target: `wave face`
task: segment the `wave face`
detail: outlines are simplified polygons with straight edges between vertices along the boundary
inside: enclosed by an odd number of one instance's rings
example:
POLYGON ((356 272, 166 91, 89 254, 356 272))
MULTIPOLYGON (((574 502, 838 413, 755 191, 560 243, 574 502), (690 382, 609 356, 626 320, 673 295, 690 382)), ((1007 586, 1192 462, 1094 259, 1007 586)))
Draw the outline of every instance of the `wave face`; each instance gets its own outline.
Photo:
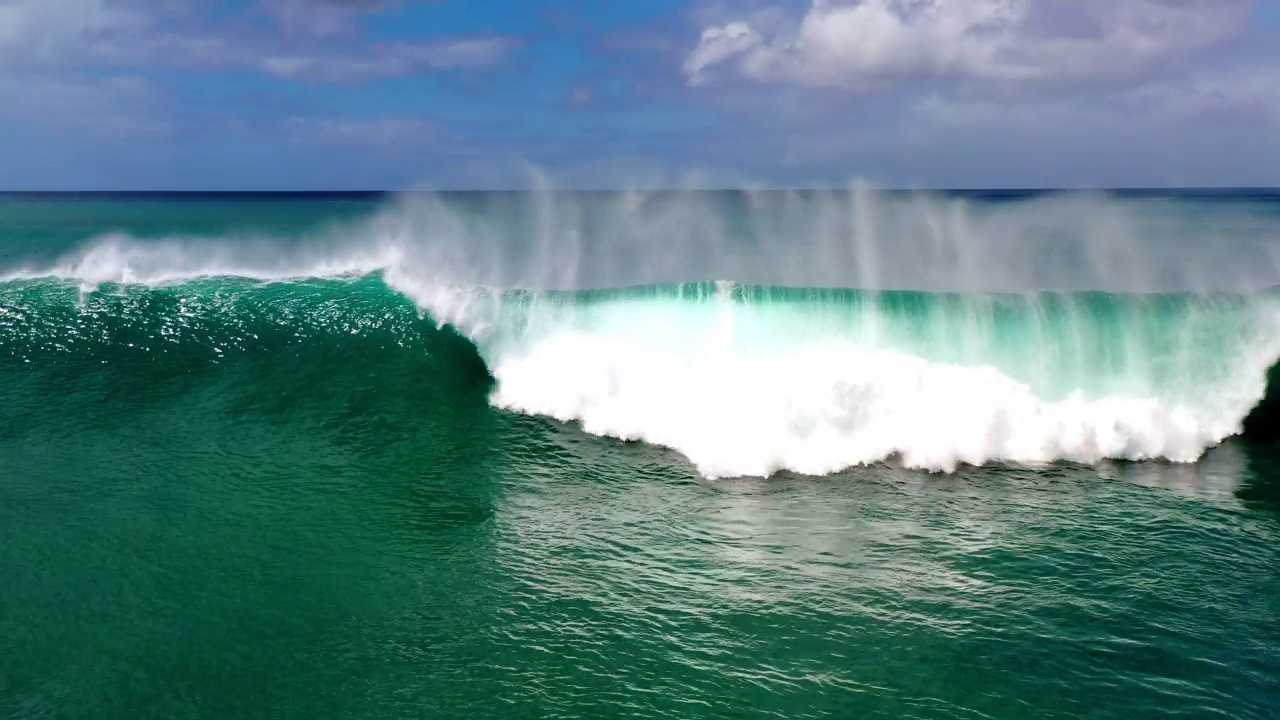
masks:
POLYGON ((283 352, 298 357, 334 346, 365 349, 323 357, 376 363, 388 347, 441 365, 441 382, 491 382, 490 403, 498 408, 576 423, 589 433, 662 445, 679 451, 707 477, 766 475, 784 470, 815 475, 889 459, 917 469, 951 471, 962 464, 1096 462, 1106 459, 1196 461, 1206 449, 1241 431, 1267 397, 1267 373, 1280 355, 1280 299, 1268 288, 1278 275, 1272 243, 1280 223, 1268 204, 1050 196, 999 202, 853 191, 842 193, 600 195, 409 196, 365 216, 298 234, 249 232, 212 237, 103 232, 46 252, 13 253, 0 292, 2 354, 26 364, 93 359, 138 363, 150 353, 188 353, 200 362, 227 362, 237 353, 283 352))

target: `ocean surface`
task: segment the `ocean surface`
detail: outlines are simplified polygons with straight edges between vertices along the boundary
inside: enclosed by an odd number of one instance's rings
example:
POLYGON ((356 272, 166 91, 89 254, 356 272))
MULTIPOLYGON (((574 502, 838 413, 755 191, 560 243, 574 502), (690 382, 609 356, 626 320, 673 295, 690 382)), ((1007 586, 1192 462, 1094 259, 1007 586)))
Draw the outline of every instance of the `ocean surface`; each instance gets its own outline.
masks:
POLYGON ((399 195, 0 195, 0 718, 1280 718, 1280 376, 1280 192, 882 192, 856 187, 830 191, 407 194, 399 195))

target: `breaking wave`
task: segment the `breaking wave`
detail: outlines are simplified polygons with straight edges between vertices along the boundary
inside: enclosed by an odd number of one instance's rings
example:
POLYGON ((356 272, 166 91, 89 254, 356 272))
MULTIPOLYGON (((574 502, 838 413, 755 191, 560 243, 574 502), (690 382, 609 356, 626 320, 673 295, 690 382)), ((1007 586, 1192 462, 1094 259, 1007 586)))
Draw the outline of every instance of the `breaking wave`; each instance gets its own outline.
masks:
POLYGON ((587 432, 673 448, 709 477, 765 475, 784 470, 816 475, 889 459, 920 469, 950 471, 963 464, 1081 462, 1115 459, 1190 462, 1269 411, 1268 373, 1280 355, 1280 297, 1266 287, 1275 279, 1274 221, 1252 207, 1202 210, 1076 195, 985 205, 921 196, 894 199, 855 191, 813 195, 610 196, 588 200, 550 195, 458 202, 435 196, 402 200, 371 218, 307 238, 143 238, 121 234, 98 237, 48 260, 26 258, 8 269, 0 291, 3 354, 29 362, 56 362, 125 346, 166 353, 186 342, 218 348, 217 357, 252 351, 279 328, 332 343, 383 332, 406 352, 477 353, 488 371, 494 407, 576 423, 587 432), (473 344, 444 346, 430 338, 456 330, 473 344))

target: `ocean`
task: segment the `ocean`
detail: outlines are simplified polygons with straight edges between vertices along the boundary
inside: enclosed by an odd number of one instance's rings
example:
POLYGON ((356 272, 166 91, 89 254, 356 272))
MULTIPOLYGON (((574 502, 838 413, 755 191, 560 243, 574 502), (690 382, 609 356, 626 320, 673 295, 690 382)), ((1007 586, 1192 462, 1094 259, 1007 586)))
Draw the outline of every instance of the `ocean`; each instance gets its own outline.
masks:
POLYGON ((1280 718, 1280 296, 1280 191, 900 192, 857 186, 836 190, 287 194, 2 195, 0 206, 0 717, 11 718, 1280 718))

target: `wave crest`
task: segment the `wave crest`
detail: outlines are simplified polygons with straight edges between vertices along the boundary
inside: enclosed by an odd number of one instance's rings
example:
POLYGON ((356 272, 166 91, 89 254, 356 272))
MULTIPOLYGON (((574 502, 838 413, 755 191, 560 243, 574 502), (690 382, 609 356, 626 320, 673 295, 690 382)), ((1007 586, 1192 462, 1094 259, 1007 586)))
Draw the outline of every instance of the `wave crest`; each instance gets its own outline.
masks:
POLYGON ((911 467, 948 471, 962 464, 1164 459, 1187 463, 1236 432, 1267 393, 1267 371, 1280 355, 1280 303, 1261 287, 1274 283, 1276 220, 1252 208, 1198 210, 1080 195, 983 206, 926 195, 887 200, 865 191, 819 194, 733 195, 487 196, 460 201, 431 196, 404 199, 370 217, 308 238, 141 238, 120 234, 102 236, 44 266, 9 269, 6 278, 52 277, 89 286, 107 283, 154 286, 225 276, 272 282, 299 278, 377 275, 439 323, 452 325, 473 340, 496 382, 491 401, 500 408, 577 422, 588 432, 661 444, 683 453, 707 476, 764 475, 781 470, 818 474, 894 458, 911 467), (753 284, 684 282, 722 276, 753 284), (1198 235, 1208 227, 1226 233, 1217 243, 1198 235), (1233 292, 1203 294, 1217 284, 1233 292))

